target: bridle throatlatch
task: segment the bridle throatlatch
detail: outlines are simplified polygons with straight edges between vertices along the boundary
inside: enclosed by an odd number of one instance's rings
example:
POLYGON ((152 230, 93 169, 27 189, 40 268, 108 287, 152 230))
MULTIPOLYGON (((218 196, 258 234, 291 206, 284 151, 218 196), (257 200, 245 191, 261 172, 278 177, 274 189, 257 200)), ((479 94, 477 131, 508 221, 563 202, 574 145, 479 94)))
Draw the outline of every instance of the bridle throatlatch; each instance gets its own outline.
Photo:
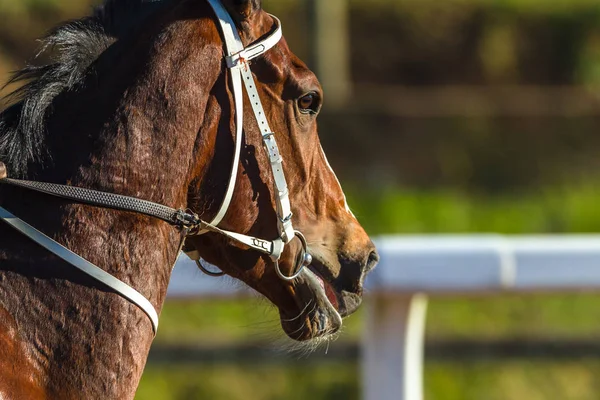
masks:
MULTIPOLYGON (((253 59, 263 54, 275 46, 282 38, 281 23, 275 16, 271 16, 275 22, 275 28, 267 37, 245 48, 232 18, 219 0, 208 0, 219 20, 226 50, 226 64, 231 78, 234 96, 236 125, 235 136, 236 149, 227 190, 224 200, 215 218, 209 223, 205 223, 195 235, 201 235, 209 232, 218 233, 261 252, 269 255, 274 264, 277 275, 283 280, 292 281, 300 275, 303 268, 311 264, 312 256, 308 253, 306 240, 301 232, 294 230, 292 222, 292 215, 288 188, 282 165, 283 161, 276 140, 266 117, 249 63, 253 59), (249 99, 269 157, 274 183, 279 238, 269 241, 223 230, 217 227, 223 219, 231 203, 237 177, 242 143, 243 121, 243 86, 249 99), (303 246, 303 254, 292 276, 285 276, 279 268, 279 261, 286 244, 290 243, 296 236, 303 246)), ((186 251, 187 256, 195 261, 202 270, 213 276, 221 274, 208 271, 201 263, 199 253, 195 251, 186 251)))
MULTIPOLYGON (((248 62, 274 47, 282 38, 281 22, 272 15, 276 28, 265 38, 245 48, 232 18, 219 0, 208 0, 219 20, 227 53, 226 62, 232 81, 235 106, 236 129, 235 134, 236 148, 229 182, 224 200, 215 218, 210 222, 202 221, 197 214, 136 198, 88 189, 49 183, 12 179, 8 178, 5 165, 0 161, 0 184, 7 184, 88 205, 142 214, 159 219, 179 228, 187 236, 204 234, 208 232, 220 234, 236 242, 269 256, 273 263, 277 274, 283 281, 293 281, 300 275, 303 269, 312 263, 305 237, 301 232, 294 230, 292 223, 292 214, 287 184, 282 166, 283 161, 276 140, 267 120, 250 67, 248 62), (268 154, 274 181, 279 238, 270 241, 224 230, 218 227, 230 206, 236 182, 242 144, 243 120, 243 87, 245 87, 268 154), (286 245, 295 238, 299 238, 303 250, 292 276, 285 276, 279 266, 279 261, 286 245)), ((0 206, 0 219, 50 252, 107 286, 140 308, 150 318, 155 335, 158 327, 158 315, 150 301, 133 288, 68 249, 0 206)), ((202 266, 198 251, 186 251, 187 255, 204 271, 213 276, 219 276, 223 273, 212 273, 202 266)))

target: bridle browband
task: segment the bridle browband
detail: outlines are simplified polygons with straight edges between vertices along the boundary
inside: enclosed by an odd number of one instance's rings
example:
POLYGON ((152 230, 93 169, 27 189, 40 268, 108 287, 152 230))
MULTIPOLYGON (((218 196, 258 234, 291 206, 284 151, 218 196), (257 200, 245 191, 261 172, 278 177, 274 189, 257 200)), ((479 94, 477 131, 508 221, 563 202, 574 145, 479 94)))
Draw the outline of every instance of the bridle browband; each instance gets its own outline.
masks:
MULTIPOLYGON (((248 62, 274 47, 282 38, 281 22, 272 15, 276 28, 265 38, 245 48, 233 20, 220 0, 208 0, 219 21, 227 54, 225 60, 232 80, 236 120, 236 146, 229 183, 222 205, 211 222, 205 222, 195 213, 132 197, 77 187, 49 183, 12 179, 8 178, 4 164, 0 162, 0 184, 6 184, 93 206, 142 214, 164 221, 182 230, 185 236, 201 235, 210 232, 220 234, 232 240, 269 256, 273 262, 277 275, 285 281, 295 280, 312 261, 305 238, 301 232, 294 230, 288 189, 282 165, 283 161, 276 142, 275 136, 269 125, 257 90, 255 81, 248 62), (271 241, 224 230, 218 227, 230 206, 237 178, 242 143, 243 123, 243 85, 245 87, 268 154, 274 181, 279 238, 271 241), (299 238, 303 248, 303 253, 293 275, 285 276, 280 269, 279 262, 284 249, 295 238, 299 238)), ((150 301, 133 288, 68 249, 1 207, 0 219, 52 253, 110 288, 139 307, 150 318, 155 335, 158 327, 158 315, 150 301)), ((187 255, 198 264, 201 269, 208 272, 200 263, 200 257, 198 251, 186 251, 187 255)))

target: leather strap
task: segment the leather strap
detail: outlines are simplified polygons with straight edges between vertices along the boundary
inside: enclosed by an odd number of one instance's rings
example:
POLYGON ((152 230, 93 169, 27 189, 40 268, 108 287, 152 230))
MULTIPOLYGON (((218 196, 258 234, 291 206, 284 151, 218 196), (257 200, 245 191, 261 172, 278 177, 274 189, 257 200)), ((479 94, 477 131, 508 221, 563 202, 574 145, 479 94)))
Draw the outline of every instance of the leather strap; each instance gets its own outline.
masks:
POLYGON ((232 68, 249 61, 263 54, 275 46, 282 39, 283 35, 281 27, 281 23, 279 19, 273 15, 269 14, 272 17, 276 24, 276 29, 265 38, 236 53, 230 54, 226 58, 228 68, 232 68))
MULTIPOLYGON (((231 203, 237 179, 242 144, 243 132, 243 97, 241 76, 230 73, 234 96, 236 125, 235 138, 235 151, 231 169, 230 177, 224 199, 219 210, 209 225, 218 226, 223 219, 231 203)), ((234 35, 237 35, 237 30, 234 25, 221 26, 223 32, 223 36, 226 41, 226 48, 229 56, 243 51, 243 45, 241 41, 236 41, 234 35)), ((215 11, 219 20, 230 17, 226 9, 222 6, 215 11)), ((196 234, 201 235, 209 231, 207 230, 201 230, 196 234)), ((212 6, 213 1, 209 0, 212 6)))
MULTIPOLYGON (((239 243, 269 256, 274 260, 279 260, 284 248, 284 243, 280 238, 272 241, 265 240, 250 236, 224 230, 214 226, 205 223, 201 225, 206 231, 220 234, 239 243)), ((187 252, 186 255, 191 257, 187 252)), ((198 259, 199 261, 199 255, 197 255, 198 259)), ((189 253, 194 253, 193 251, 189 253)))
POLYGON ((294 237, 294 229, 292 223, 292 214, 288 188, 285 176, 283 170, 283 159, 281 155, 276 141, 275 136, 270 127, 257 91, 255 81, 250 69, 242 66, 235 68, 242 73, 243 79, 258 125, 261 130, 263 140, 265 148, 268 153, 275 186, 278 221, 278 229, 282 238, 287 245, 294 237))
MULTIPOLYGON (((265 114, 248 61, 261 55, 276 45, 282 38, 281 22, 275 17, 271 16, 275 22, 275 30, 264 39, 244 49, 243 43, 232 18, 219 0, 208 0, 219 20, 227 54, 226 61, 232 81, 233 90, 236 112, 236 142, 241 139, 243 128, 243 91, 240 82, 243 81, 245 88, 262 135, 265 147, 268 152, 275 183, 278 220, 278 229, 281 241, 287 245, 295 236, 292 220, 292 215, 288 189, 282 165, 283 160, 265 114)), ((264 243, 269 243, 272 249, 278 248, 274 241, 270 242, 231 232, 221 230, 216 227, 222 220, 230 204, 232 194, 237 176, 238 165, 234 163, 227 194, 215 219, 198 231, 195 235, 201 235, 207 232, 218 232, 238 242, 248 245, 258 240, 264 243)), ((280 252, 275 251, 270 254, 271 258, 275 261, 280 258, 280 252)), ((199 256, 196 251, 186 253, 190 258, 197 260, 199 256)), ((239 154, 235 155, 234 162, 239 162, 239 154)), ((241 148, 236 148, 236 152, 240 152, 241 148)))
POLYGON ((102 192, 84 188, 41 182, 21 180, 0 177, 0 184, 7 184, 18 187, 39 192, 84 204, 147 215, 164 221, 172 225, 181 226, 189 226, 194 227, 200 223, 198 216, 194 214, 187 213, 182 210, 177 210, 167 206, 141 199, 106 192, 102 192))
POLYGON ((158 315, 153 305, 141 294, 130 286, 101 269, 68 249, 9 212, 0 206, 0 219, 50 252, 82 271, 96 280, 113 289, 120 295, 139 307, 150 318, 155 336, 158 328, 158 315))
MULTIPOLYGON (((228 183, 227 190, 222 203, 217 213, 210 223, 213 226, 218 226, 222 221, 231 203, 237 178, 240 158, 243 134, 243 101, 242 78, 239 73, 233 71, 231 68, 243 60, 250 60, 257 57, 274 46, 281 40, 282 36, 281 23, 276 17, 272 16, 277 22, 277 29, 264 40, 245 49, 234 24, 225 8, 217 1, 208 0, 220 21, 230 20, 231 23, 221 23, 223 37, 225 41, 227 54, 226 61, 232 83, 235 107, 236 128, 235 133, 235 151, 231 169, 230 178, 228 183)), ((200 230, 195 235, 201 235, 208 232, 208 230, 200 230)))
MULTIPOLYGON (((183 212, 160 204, 136 198, 71 186, 40 182, 4 178, 0 180, 0 184, 7 184, 39 192, 84 204, 147 215, 164 221, 178 227, 186 229, 188 233, 193 229, 215 232, 223 235, 233 240, 266 254, 274 258, 279 259, 282 250, 277 241, 268 241, 223 230, 199 219, 197 215, 183 212)), ((0 166, 5 165, 0 162, 0 166)))

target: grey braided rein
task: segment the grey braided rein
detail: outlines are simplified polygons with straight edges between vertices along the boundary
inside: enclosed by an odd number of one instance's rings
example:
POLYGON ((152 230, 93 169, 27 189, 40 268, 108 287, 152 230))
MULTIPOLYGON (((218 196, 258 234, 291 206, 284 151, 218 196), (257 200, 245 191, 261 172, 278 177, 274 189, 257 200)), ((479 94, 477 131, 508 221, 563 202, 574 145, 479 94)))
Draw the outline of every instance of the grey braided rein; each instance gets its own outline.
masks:
POLYGON ((127 211, 141 214, 156 218, 178 227, 183 228, 193 228, 197 226, 201 223, 197 215, 189 213, 156 203, 136 198, 110 193, 83 188, 49 183, 3 178, 0 173, 0 183, 35 191, 83 204, 123 211, 127 211))

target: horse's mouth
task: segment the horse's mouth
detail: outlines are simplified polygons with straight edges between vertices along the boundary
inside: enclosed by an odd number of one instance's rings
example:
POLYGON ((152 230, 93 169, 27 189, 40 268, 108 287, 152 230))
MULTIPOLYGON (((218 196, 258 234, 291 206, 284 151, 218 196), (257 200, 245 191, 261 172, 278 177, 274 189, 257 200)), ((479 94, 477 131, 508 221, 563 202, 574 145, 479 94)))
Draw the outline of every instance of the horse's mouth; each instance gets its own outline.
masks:
POLYGON ((284 311, 280 312, 282 326, 287 335, 294 340, 304 341, 331 336, 340 330, 343 324, 340 312, 340 300, 341 296, 335 289, 332 284, 319 273, 317 269, 312 264, 309 268, 305 268, 295 283, 296 301, 301 311, 295 315, 288 315, 284 311))

